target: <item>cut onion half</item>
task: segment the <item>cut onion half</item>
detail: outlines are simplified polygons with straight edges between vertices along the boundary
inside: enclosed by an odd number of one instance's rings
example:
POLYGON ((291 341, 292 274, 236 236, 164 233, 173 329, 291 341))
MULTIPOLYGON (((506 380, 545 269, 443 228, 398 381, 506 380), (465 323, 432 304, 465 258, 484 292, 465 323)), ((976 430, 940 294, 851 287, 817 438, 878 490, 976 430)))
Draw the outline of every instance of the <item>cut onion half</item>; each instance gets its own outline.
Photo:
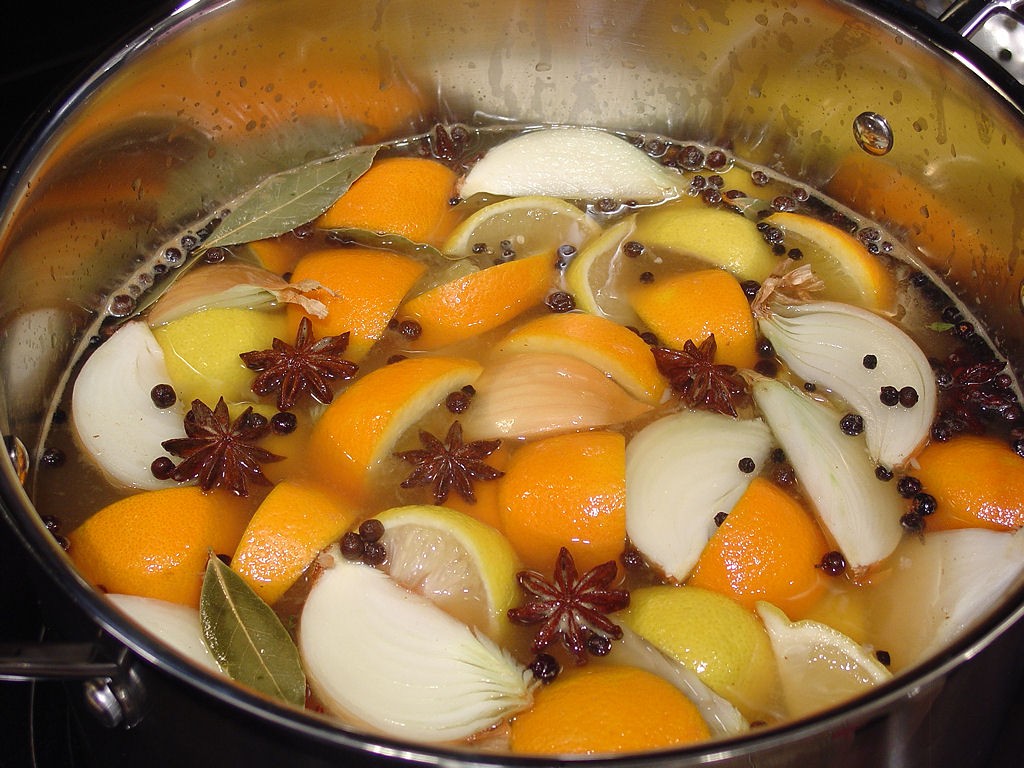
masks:
POLYGON ((482 634, 473 631, 426 598, 401 587, 381 571, 361 563, 346 561, 337 546, 330 549, 335 565, 323 571, 314 584, 300 618, 299 647, 310 687, 329 712, 355 719, 390 736, 431 743, 465 739, 528 707, 532 701, 533 674, 482 634))
POLYGON ((845 435, 840 428, 841 415, 831 406, 813 399, 787 384, 748 372, 754 402, 784 451, 819 518, 853 569, 859 571, 883 559, 893 551, 903 536, 899 519, 905 510, 895 483, 880 481, 875 474, 875 466, 868 453, 863 436, 845 435))
POLYGON ((645 427, 628 443, 626 450, 626 528, 631 543, 653 564, 674 580, 682 581, 686 579, 716 528, 714 518, 718 512, 728 513, 742 495, 756 473, 745 473, 738 466, 742 459, 751 458, 757 468, 766 461, 772 445, 772 435, 761 419, 738 419, 710 412, 685 410, 664 417, 645 427))
POLYGON ((834 392, 863 417, 868 450, 874 461, 889 469, 901 467, 927 438, 937 408, 937 389, 934 375, 927 358, 911 337, 892 323, 870 312, 848 304, 833 302, 816 302, 783 307, 773 306, 770 312, 758 319, 760 331, 772 344, 776 353, 798 377, 834 392), (918 400, 910 408, 901 404, 885 405, 879 397, 883 386, 914 388, 918 400))
POLYGON ((180 401, 168 408, 157 408, 150 393, 155 385, 171 383, 163 351, 145 322, 133 321, 121 327, 86 360, 75 383, 72 395, 71 416, 76 437, 84 452, 118 486, 152 490, 175 485, 173 481, 156 479, 151 470, 153 459, 168 455, 161 445, 162 441, 185 436, 183 425, 185 407, 180 401))
POLYGON ((123 594, 108 594, 106 598, 144 630, 154 635, 173 649, 199 665, 214 671, 222 671, 203 639, 199 611, 193 607, 152 598, 123 594))

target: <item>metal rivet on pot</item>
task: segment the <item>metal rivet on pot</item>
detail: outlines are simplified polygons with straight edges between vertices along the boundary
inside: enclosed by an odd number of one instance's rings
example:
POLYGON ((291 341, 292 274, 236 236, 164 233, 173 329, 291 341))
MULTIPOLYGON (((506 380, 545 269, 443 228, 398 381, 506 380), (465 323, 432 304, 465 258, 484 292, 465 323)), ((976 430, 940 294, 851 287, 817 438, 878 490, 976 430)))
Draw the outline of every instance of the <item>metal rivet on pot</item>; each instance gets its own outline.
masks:
POLYGON ((893 136, 891 128, 883 116, 873 112, 863 112, 854 119, 853 126, 854 135, 860 147, 870 154, 878 156, 887 154, 893 147, 893 136))
POLYGON ((143 717, 146 700, 145 691, 136 665, 123 661, 122 673, 117 679, 101 678, 86 680, 83 684, 84 699, 87 707, 100 724, 108 728, 122 727, 131 728, 139 724, 143 717))
POLYGON ((15 469, 19 482, 24 483, 26 479, 30 464, 28 453, 23 443, 16 437, 12 435, 5 435, 4 441, 9 457, 15 469))

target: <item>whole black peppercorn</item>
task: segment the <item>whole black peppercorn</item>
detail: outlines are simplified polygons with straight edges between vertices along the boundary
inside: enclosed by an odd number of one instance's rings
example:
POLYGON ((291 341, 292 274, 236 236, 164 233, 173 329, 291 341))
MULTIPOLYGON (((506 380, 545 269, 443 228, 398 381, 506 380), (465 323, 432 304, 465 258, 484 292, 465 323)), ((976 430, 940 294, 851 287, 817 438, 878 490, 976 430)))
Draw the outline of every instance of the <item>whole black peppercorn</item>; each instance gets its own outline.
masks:
POLYGON ((804 255, 801 249, 793 247, 795 248, 791 248, 787 251, 787 255, 790 260, 797 261, 802 260, 804 255))
POLYGON ((465 393, 460 390, 448 394, 445 400, 445 406, 450 412, 458 414, 466 411, 470 404, 470 397, 465 393))
POLYGON ((898 491, 901 496, 908 499, 913 497, 922 491, 922 485, 920 479, 907 475, 900 478, 897 484, 898 491))
POLYGON ((341 552, 344 558, 351 561, 358 561, 362 559, 365 545, 358 533, 351 531, 343 535, 340 544, 341 552))
POLYGON ((274 433, 284 435, 294 432, 298 424, 298 418, 294 413, 286 412, 277 412, 270 420, 271 427, 274 433))
POLYGON ((728 516, 728 512, 720 511, 715 514, 713 520, 716 527, 720 527, 724 523, 728 516))
POLYGON ((649 284, 654 282, 655 278, 654 274, 650 271, 646 271, 641 273, 639 277, 640 282, 645 284, 649 284))
POLYGON ((925 525, 924 519, 918 514, 914 512, 909 512, 900 517, 900 525, 907 531, 913 533, 920 533, 924 531, 925 525))
POLYGON ((742 457, 738 463, 738 467, 742 473, 748 474, 753 473, 756 467, 754 460, 749 457, 742 457))
POLYGON ((877 358, 874 354, 865 355, 862 361, 863 367, 867 369, 875 369, 877 366, 877 358))
POLYGON ((813 382, 804 382, 803 389, 808 392, 816 392, 816 384, 813 382))
POLYGON ((760 283, 755 280, 743 280, 740 285, 748 301, 753 300, 757 295, 761 287, 760 283))
POLYGON ((407 319, 399 322, 398 330, 401 335, 406 338, 412 340, 418 339, 422 332, 422 327, 416 320, 407 319))
POLYGON ((725 152, 716 149, 708 153, 705 162, 706 167, 710 170, 722 170, 728 165, 729 161, 725 152))
POLYGON ((880 388, 879 398, 882 404, 891 407, 897 405, 899 401, 899 392, 895 387, 886 385, 880 388))
POLYGON ((170 478, 175 469, 175 464, 169 457, 163 456, 153 460, 150 467, 151 472, 154 477, 160 480, 165 480, 170 478))
POLYGON ((933 514, 937 508, 937 500, 930 494, 923 492, 917 494, 913 497, 912 510, 923 517, 933 514))
POLYGON ((642 255, 644 248, 642 243, 635 241, 628 241, 623 246, 623 252, 626 256, 634 258, 642 255))
POLYGON ((898 397, 900 405, 906 408, 910 408, 917 404, 919 397, 917 390, 911 386, 904 386, 899 390, 898 397))
POLYGON ((875 474, 876 478, 884 482, 892 481, 893 473, 890 469, 880 465, 875 468, 875 474))
POLYGON ((383 524, 378 520, 373 517, 362 522, 358 529, 358 534, 363 541, 368 543, 378 541, 383 535, 385 530, 383 524))
POLYGON ((637 569, 643 567, 645 563, 643 556, 634 546, 627 546, 624 550, 621 559, 624 566, 628 569, 637 569))
POLYGON ((610 639, 602 635, 595 633, 591 633, 586 640, 586 646, 587 650, 591 655, 601 657, 608 655, 612 648, 612 643, 610 639))
POLYGON ((878 661, 882 664, 887 667, 891 665, 891 657, 890 653, 884 650, 879 649, 875 651, 875 656, 878 661))
POLYGON ((825 573, 832 576, 840 576, 846 569, 847 563, 843 554, 838 551, 834 550, 826 553, 822 558, 818 566, 825 573))
POLYGON ((543 683, 549 683, 555 679, 561 671, 561 667, 557 660, 551 655, 542 653, 537 655, 533 660, 529 666, 533 676, 543 683))
POLYGON ((40 458, 41 464, 44 466, 53 468, 62 466, 66 460, 66 456, 63 450, 55 447, 46 448, 40 458))
POLYGON ((369 565, 375 566, 383 564, 387 558, 384 545, 378 541, 363 541, 363 562, 369 565))
POLYGON ((574 310, 576 306, 574 297, 569 293, 562 291, 555 291, 548 295, 545 300, 545 304, 552 312, 559 313, 565 313, 574 310))
POLYGON ((756 350, 759 357, 766 358, 774 356, 775 352, 773 345, 768 339, 761 339, 757 341, 756 350))
POLYGON ((864 427, 863 418, 858 414, 845 414, 840 421, 840 428, 843 433, 850 436, 855 436, 862 433, 864 427))

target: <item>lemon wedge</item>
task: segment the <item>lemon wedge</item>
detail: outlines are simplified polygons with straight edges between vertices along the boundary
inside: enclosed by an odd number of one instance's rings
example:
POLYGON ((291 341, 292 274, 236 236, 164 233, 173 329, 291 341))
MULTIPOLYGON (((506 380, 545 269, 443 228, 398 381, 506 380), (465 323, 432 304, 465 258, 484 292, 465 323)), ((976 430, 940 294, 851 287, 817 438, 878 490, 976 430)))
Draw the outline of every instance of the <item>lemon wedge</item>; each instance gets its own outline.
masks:
POLYGON ((768 216, 764 221, 782 230, 786 247, 799 249, 803 255, 802 259, 826 285, 818 298, 852 304, 874 311, 889 314, 893 312, 896 303, 895 288, 892 278, 879 260, 869 253, 861 242, 851 235, 825 222, 803 214, 783 212, 768 216))
POLYGON ((827 625, 811 620, 791 622, 782 610, 766 602, 758 602, 757 611, 767 629, 778 667, 783 695, 789 716, 801 717, 837 704, 862 693, 892 677, 891 673, 871 653, 847 636, 827 625))
POLYGON ((572 294, 578 308, 588 313, 603 316, 624 325, 640 325, 640 320, 629 304, 626 280, 619 275, 625 268, 626 258, 622 251, 623 245, 630 240, 636 226, 636 216, 631 216, 613 225, 588 243, 572 260, 566 270, 564 276, 566 286, 572 294))
POLYGON ((515 577, 521 566, 513 547, 500 532, 466 514, 442 506, 412 505, 390 509, 375 516, 384 525, 383 544, 388 556, 384 568, 393 580, 410 590, 423 595, 463 622, 497 638, 507 624, 506 613, 518 596, 515 577))
POLYGON ((622 201, 628 200, 643 203, 658 202, 678 196, 685 183, 682 175, 666 168, 623 138, 599 129, 572 127, 552 127, 524 133, 491 149, 471 169, 461 185, 460 194, 465 199, 482 192, 506 196, 545 195, 575 200, 593 200, 605 198, 622 201))
POLYGON ((442 251, 449 256, 468 257, 484 253, 499 256, 503 249, 502 242, 518 256, 528 256, 543 253, 554 253, 559 246, 567 244, 577 248, 600 231, 600 226, 581 209, 558 198, 537 195, 511 198, 493 203, 478 210, 457 226, 442 247, 442 251))

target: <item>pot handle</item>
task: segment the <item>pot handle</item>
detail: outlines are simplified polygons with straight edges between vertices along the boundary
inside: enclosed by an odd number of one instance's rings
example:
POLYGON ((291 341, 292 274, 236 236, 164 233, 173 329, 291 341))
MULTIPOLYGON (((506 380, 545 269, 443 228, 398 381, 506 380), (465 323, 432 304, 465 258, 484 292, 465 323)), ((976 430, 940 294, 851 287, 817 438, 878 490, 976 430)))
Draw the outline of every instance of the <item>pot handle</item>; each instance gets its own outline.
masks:
POLYGON ((1024 15, 1021 8, 1024 4, 1017 0, 957 0, 938 17, 940 21, 955 29, 964 37, 969 39, 996 15, 1005 15, 1020 24, 1024 25, 1024 15))

